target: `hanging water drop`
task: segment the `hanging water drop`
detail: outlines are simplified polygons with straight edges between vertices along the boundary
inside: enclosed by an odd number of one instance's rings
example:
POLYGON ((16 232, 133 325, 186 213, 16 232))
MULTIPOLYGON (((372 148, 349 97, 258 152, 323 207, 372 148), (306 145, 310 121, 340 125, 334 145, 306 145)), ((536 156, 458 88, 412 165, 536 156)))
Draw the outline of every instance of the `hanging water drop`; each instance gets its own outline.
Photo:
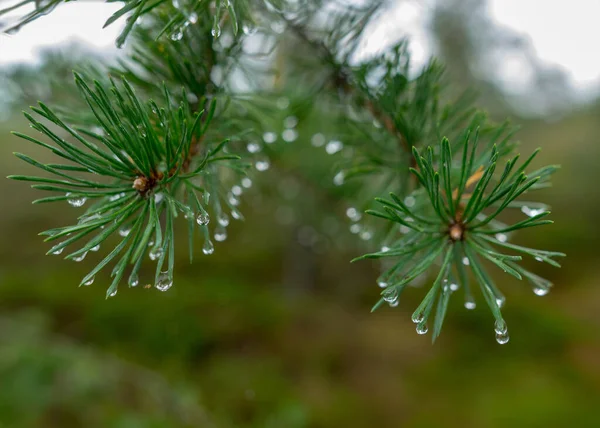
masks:
POLYGON ((261 159, 256 161, 255 163, 255 167, 257 170, 262 172, 268 170, 270 166, 269 160, 267 158, 263 158, 261 159))
POLYGON ((71 259, 76 262, 80 262, 84 260, 87 254, 87 251, 80 254, 81 255, 75 256, 71 259))
POLYGON ((334 176, 333 181, 336 186, 340 186, 344 183, 345 177, 345 175, 343 171, 340 171, 334 176))
POLYGON ((205 255, 210 255, 214 253, 214 246, 212 242, 208 239, 207 239, 204 244, 202 250, 205 255))
POLYGON ((343 148, 343 143, 337 140, 333 140, 329 142, 328 142, 326 146, 325 147, 327 154, 332 155, 342 150, 343 148))
POLYGON ((389 302, 389 306, 392 307, 397 307, 399 304, 399 299, 396 300, 392 302, 389 302))
POLYGON ((153 261, 157 260, 160 256, 161 257, 163 253, 163 249, 160 247, 156 247, 152 249, 151 249, 149 253, 149 258, 153 261))
POLYGON ((424 323, 421 323, 417 324, 416 328, 416 332, 420 335, 423 335, 427 333, 428 332, 428 328, 427 324, 423 322, 424 323))
POLYGON ((349 219, 355 222, 360 220, 362 216, 360 212, 355 208, 354 207, 350 207, 346 210, 346 214, 349 219))
POLYGON ((533 287, 533 292, 538 296, 544 296, 548 294, 549 293, 549 289, 547 288, 539 287, 535 287, 534 289, 533 287))
POLYGON ((459 289, 459 285, 456 283, 451 283, 449 287, 450 289, 450 291, 454 292, 458 290, 459 289))
POLYGON ((386 288, 388 285, 388 283, 384 281, 379 281, 378 284, 379 287, 382 288, 386 288))
POLYGON ((90 247, 90 251, 95 252, 99 251, 100 247, 100 244, 98 244, 96 245, 91 248, 90 247))
MULTIPOLYGON (((170 39, 173 41, 178 41, 182 40, 183 36, 183 32, 180 30, 178 30, 171 34, 170 39)), ((145 132, 143 136, 142 134, 142 137, 145 137, 145 132)))
POLYGON ((474 310, 476 307, 476 303, 473 298, 472 296, 468 296, 465 301, 464 305, 466 309, 470 310, 474 310))
POLYGON ((209 214, 205 212, 201 212, 197 215, 196 220, 197 224, 201 226, 204 226, 209 224, 210 220, 209 214))
POLYGON ((188 22, 191 24, 195 24, 198 22, 198 18, 199 18, 197 13, 195 12, 191 12, 188 16, 188 22))
POLYGON ((285 129, 282 133, 282 139, 287 142, 290 143, 295 141, 298 137, 298 132, 294 129, 285 129))
POLYGON ((463 265, 468 266, 470 265, 470 262, 468 258, 467 257, 463 257, 462 261, 463 265))
POLYGON ((387 246, 385 245, 381 247, 380 252, 387 252, 391 249, 387 246))
POLYGON ((215 38, 219 38, 221 34, 221 28, 218 22, 215 22, 211 30, 211 35, 215 38))
POLYGON ((535 260, 539 262, 543 262, 543 261, 542 257, 537 256, 536 255, 535 260))
POLYGON ((244 177, 241 182, 242 186, 245 188, 250 188, 252 185, 253 184, 251 179, 247 177, 244 177))
POLYGON ((136 287, 139 283, 139 278, 137 274, 135 272, 131 274, 128 280, 128 285, 131 287, 136 287))
POLYGON ((85 282, 84 281, 83 285, 86 286, 92 285, 95 279, 95 277, 93 276, 85 282))
POLYGON ((234 185, 231 190, 231 193, 236 196, 241 196, 242 192, 243 194, 243 188, 238 185, 234 185))
POLYGON ((495 235, 495 237, 499 242, 503 243, 507 242, 508 238, 506 234, 500 233, 499 233, 495 235))
POLYGON ((504 344, 508 343, 509 339, 508 331, 504 333, 496 333, 496 341, 500 344, 504 344))
POLYGON ((234 195, 230 193, 228 196, 228 202, 233 206, 238 206, 240 202, 238 198, 234 195))
POLYGON ((261 146, 256 142, 251 142, 247 144, 247 151, 250 153, 257 153, 261 151, 261 146))
POLYGON ((227 232, 225 228, 223 227, 217 227, 216 229, 215 227, 214 237, 216 241, 221 242, 225 241, 227 238, 227 232))
POLYGON ((397 289, 393 287, 388 289, 383 293, 383 298, 386 302, 390 303, 394 302, 398 300, 399 294, 397 289))
POLYGON ((168 271, 164 271, 159 275, 158 280, 155 285, 155 286, 159 291, 164 292, 168 290, 172 287, 173 283, 173 279, 171 275, 170 275, 168 271))
POLYGON ((67 193, 66 195, 68 199, 67 200, 70 205, 74 207, 80 207, 84 205, 87 199, 83 196, 77 195, 75 195, 71 193, 67 193))
POLYGON ((505 305, 504 304, 506 299, 504 298, 506 297, 501 296, 496 298, 496 303, 500 309, 501 308, 505 305))
POLYGON ((494 326, 495 332, 498 334, 505 334, 507 331, 507 325, 505 321, 503 320, 496 320, 494 326))
POLYGON ((123 225, 119 230, 119 235, 123 237, 127 237, 129 234, 131 230, 131 226, 129 225, 123 225))
POLYGON ((64 247, 63 247, 61 248, 60 248, 52 252, 53 255, 59 255, 64 251, 64 247))
POLYGON ((236 220, 241 220, 243 217, 241 213, 235 209, 232 209, 231 212, 232 218, 236 220))
POLYGON ((227 227, 229 224, 229 217, 224 213, 220 213, 217 218, 217 220, 220 226, 225 227, 227 227))
POLYGON ((424 313, 422 312, 418 313, 413 313, 413 314, 411 318, 412 322, 416 324, 420 324, 423 323, 424 317, 424 313))
POLYGON ((110 292, 108 296, 111 297, 112 297, 116 296, 117 292, 117 289, 113 290, 115 291, 110 292))

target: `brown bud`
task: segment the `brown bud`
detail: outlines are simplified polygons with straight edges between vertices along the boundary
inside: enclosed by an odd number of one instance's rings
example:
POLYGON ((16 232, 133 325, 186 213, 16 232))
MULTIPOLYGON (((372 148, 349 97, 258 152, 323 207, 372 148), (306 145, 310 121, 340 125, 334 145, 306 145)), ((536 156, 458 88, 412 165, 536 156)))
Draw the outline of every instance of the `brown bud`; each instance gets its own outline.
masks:
POLYGON ((140 192, 145 192, 143 191, 147 190, 148 184, 148 180, 145 176, 140 176, 135 179, 133 183, 133 188, 140 192))
POLYGON ((449 233, 451 239, 455 241, 458 241, 463 239, 464 230, 462 225, 458 223, 457 223, 450 226, 449 233))

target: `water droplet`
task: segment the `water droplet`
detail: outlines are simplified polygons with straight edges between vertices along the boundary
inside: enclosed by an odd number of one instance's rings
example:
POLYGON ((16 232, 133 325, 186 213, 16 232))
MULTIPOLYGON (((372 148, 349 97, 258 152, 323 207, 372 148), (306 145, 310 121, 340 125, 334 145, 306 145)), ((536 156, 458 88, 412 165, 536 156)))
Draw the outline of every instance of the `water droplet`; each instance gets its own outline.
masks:
POLYGON ((218 215, 217 220, 219 225, 223 227, 227 227, 229 224, 229 218, 226 213, 222 213, 218 215))
POLYGON ((93 275, 90 279, 83 283, 84 286, 87 286, 92 285, 95 279, 95 278, 93 275))
POLYGON ((215 227, 214 237, 216 241, 221 242, 225 241, 227 237, 227 233, 225 228, 223 227, 217 227, 216 229, 215 227))
POLYGON ((282 132, 282 136, 283 140, 289 143, 293 142, 294 141, 298 138, 298 132, 294 129, 287 129, 282 132))
POLYGON ((109 296, 109 297, 113 297, 116 296, 117 292, 117 289, 116 289, 110 293, 109 296))
POLYGON ((372 232, 368 230, 364 229, 359 235, 362 240, 367 241, 371 239, 372 237, 372 232))
POLYGON ((399 294, 397 289, 393 287, 385 290, 383 294, 383 298, 386 302, 390 303, 394 302, 398 300, 399 294))
POLYGON ((499 233, 495 235, 495 237, 498 241, 503 243, 507 242, 508 238, 506 234, 500 233, 499 233))
POLYGON ((541 214, 545 212, 546 211, 542 208, 536 209, 532 209, 526 206, 521 207, 521 211, 525 214, 530 217, 534 217, 541 214))
POLYGON ((543 262, 543 261, 542 257, 537 256, 536 255, 535 260, 539 262, 543 262))
POLYGON ((247 177, 244 177, 241 182, 242 186, 245 188, 250 188, 252 185, 253 184, 251 179, 247 177))
POLYGON ((172 0, 173 7, 180 10, 181 6, 180 0, 172 0))
POLYGON ((346 214, 349 219, 355 222, 360 220, 362 216, 360 212, 355 208, 354 207, 350 207, 346 210, 346 214))
POLYGON ((90 251, 95 252, 99 251, 100 247, 100 244, 95 245, 94 247, 90 248, 90 251))
POLYGON ((392 307, 397 307, 399 305, 399 301, 398 299, 392 302, 389 302, 389 306, 392 307))
POLYGON ((533 287, 533 292, 538 296, 544 296, 548 294, 549 293, 549 289, 547 288, 539 287, 535 287, 534 289, 533 287))
POLYGON ((378 284, 379 287, 382 288, 386 288, 388 285, 388 283, 384 281, 379 281, 378 284))
POLYGON ((343 148, 343 143, 337 140, 333 140, 329 142, 328 142, 326 146, 325 147, 326 152, 330 155, 332 155, 342 150, 343 148))
POLYGON ((120 194, 116 194, 109 197, 109 201, 113 202, 125 196, 127 194, 123 193, 118 193, 120 194))
POLYGON ((59 255, 64 251, 64 247, 63 247, 61 248, 60 248, 52 252, 53 255, 59 255))
POLYGON ((278 99, 276 103, 278 108, 281 110, 284 110, 288 108, 290 104, 290 103, 289 99, 285 97, 282 97, 278 99))
POLYGON ((215 38, 216 38, 220 37, 221 33, 221 28, 220 26, 216 21, 211 30, 211 35, 215 38))
POLYGON ((80 262, 84 260, 87 255, 87 251, 80 254, 81 255, 75 256, 71 259, 76 262, 80 262))
POLYGON ((196 220, 197 224, 201 226, 205 226, 205 225, 209 224, 210 220, 208 213, 202 212, 201 212, 197 215, 196 220))
POLYGON ((293 116, 288 116, 288 117, 284 119, 284 126, 287 128, 293 128, 297 126, 298 122, 298 121, 297 117, 293 116))
POLYGON ((270 165, 269 160, 266 158, 262 158, 264 159, 258 160, 255 163, 255 168, 259 171, 265 171, 269 169, 270 165))
POLYGON ((124 237, 128 236, 131 231, 131 226, 129 225, 123 225, 119 230, 119 235, 123 237, 124 237))
POLYGON ((173 279, 171 275, 170 275, 168 271, 163 271, 165 272, 161 272, 155 285, 155 286, 159 291, 164 292, 168 290, 172 287, 173 283, 173 279))
POLYGON ((71 193, 67 193, 66 195, 68 199, 67 200, 70 205, 74 207, 80 207, 84 205, 87 199, 83 196, 77 195, 75 195, 71 193))
MULTIPOLYGON (((180 30, 178 30, 171 34, 170 39, 173 41, 178 41, 182 40, 183 36, 183 32, 180 30)), ((145 134, 141 136, 144 137, 145 135, 145 134)))
POLYGON ((470 265, 470 262, 468 258, 467 257, 463 257, 462 261, 463 265, 468 266, 470 265))
POLYGON ((228 196, 228 202, 233 206, 238 206, 240 202, 238 198, 234 195, 230 193, 228 196))
POLYGON ((245 24, 242 25, 242 30, 245 35, 249 35, 253 34, 256 30, 253 26, 250 25, 245 23, 245 24))
POLYGON ((496 298, 496 302, 499 308, 502 308, 504 306, 506 298, 502 296, 503 297, 498 297, 496 298))
POLYGON ((424 317, 424 313, 420 312, 422 313, 413 313, 412 317, 411 318, 412 322, 416 324, 420 324, 423 323, 424 317))
POLYGON ((163 249, 160 247, 155 247, 151 249, 149 253, 149 258, 153 261, 157 260, 158 258, 162 256, 163 252, 163 249))
POLYGON ((384 245, 384 246, 381 247, 380 251, 382 252, 386 252, 390 250, 390 248, 389 247, 384 245))
POLYGON ((211 240, 206 240, 203 246, 202 250, 205 255, 209 255, 214 253, 214 246, 211 240))
POLYGON ((416 327, 416 331, 419 335, 423 335, 427 333, 428 331, 428 327, 426 323, 418 323, 416 327))
POLYGON ((190 24, 194 24, 197 23, 198 19, 198 14, 195 12, 191 12, 188 16, 188 21, 190 24))
POLYGON ((505 344, 509 342, 509 336, 507 331, 506 333, 500 334, 501 333, 496 333, 496 341, 500 344, 505 344))
POLYGON ((351 233, 355 234, 359 233, 362 228, 360 224, 354 223, 356 224, 352 224, 349 229, 351 233))
POLYGON ((235 209, 232 209, 231 212, 232 218, 236 220, 241 220, 243 217, 241 213, 235 209))
POLYGON ((261 151, 261 146, 256 142, 251 142, 247 144, 247 151, 250 153, 257 153, 261 151))
POLYGON ((129 286, 132 287, 136 287, 139 283, 139 278, 137 274, 138 273, 132 273, 129 278, 128 281, 129 286))
POLYGON ((495 332, 498 334, 505 334, 507 331, 507 325, 505 321, 503 320, 496 320, 494 326, 495 332))
POLYGON ((474 297, 467 297, 465 302, 464 305, 466 309, 471 310, 475 309, 476 307, 476 303, 473 298, 474 297))
POLYGON ((458 290, 459 289, 459 285, 456 283, 451 283, 449 289, 453 292, 458 290))
POLYGON ((341 186, 344 182, 345 178, 345 174, 343 171, 339 171, 334 177, 333 182, 336 186, 341 186))
POLYGON ((263 135, 263 140, 266 144, 270 144, 274 143, 277 139, 277 134, 274 132, 265 132, 263 135))
POLYGON ((407 196, 404 200, 404 204, 408 207, 412 207, 415 205, 416 201, 416 199, 412 196, 407 196))
POLYGON ((320 147, 324 145, 326 140, 325 136, 321 133, 315 133, 311 138, 311 144, 315 147, 320 147))

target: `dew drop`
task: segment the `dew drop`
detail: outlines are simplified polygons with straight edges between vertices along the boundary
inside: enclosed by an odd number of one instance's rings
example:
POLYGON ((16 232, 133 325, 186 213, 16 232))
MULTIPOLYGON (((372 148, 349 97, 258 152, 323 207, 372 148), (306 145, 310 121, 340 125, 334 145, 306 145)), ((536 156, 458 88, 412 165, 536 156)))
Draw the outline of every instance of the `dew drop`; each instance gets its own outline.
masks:
POLYGON ((408 207, 412 207, 415 205, 416 201, 416 199, 412 196, 407 196, 404 200, 404 204, 408 207))
POLYGON ((496 333, 496 341, 500 344, 505 344, 509 342, 509 337, 508 332, 506 332, 502 334, 500 333, 496 333))
POLYGON ((547 288, 539 287, 535 287, 534 289, 533 287, 533 292, 538 296, 544 296, 548 294, 549 293, 549 289, 547 288))
POLYGON ((205 226, 205 225, 209 224, 210 220, 208 213, 202 212, 201 212, 197 215, 196 220, 197 224, 201 226, 205 226))
POLYGON ((332 155, 342 150, 343 148, 343 143, 337 140, 333 140, 329 142, 328 142, 325 148, 327 154, 332 155))
POLYGON ((227 227, 229 224, 229 218, 226 213, 222 213, 218 215, 217 220, 219 225, 223 227, 227 227))
POLYGON ((223 227, 217 227, 216 229, 215 227, 214 237, 216 241, 221 242, 225 241, 227 238, 227 233, 225 228, 223 227))
POLYGON ((171 275, 170 275, 168 271, 163 271, 165 272, 161 272, 155 285, 155 286, 159 291, 164 292, 168 290, 172 287, 173 283, 173 279, 171 275))
POLYGON ((495 332, 498 334, 505 334, 507 331, 507 325, 505 321, 503 320, 496 320, 494 326, 495 332))
POLYGON ((266 144, 270 144, 274 143, 277 139, 277 134, 274 132, 265 132, 263 135, 263 140, 266 144))
POLYGON ((321 133, 315 133, 311 138, 311 144, 315 147, 320 147, 324 145, 326 140, 325 136, 321 133))
POLYGON ((462 261, 463 265, 468 266, 470 265, 470 261, 469 261, 468 257, 463 257, 462 261))
POLYGON ((349 229, 351 233, 356 234, 360 232, 361 228, 362 228, 360 224, 354 223, 356 224, 352 224, 349 229))
POLYGON ((476 307, 476 303, 473 299, 472 297, 468 297, 465 302, 464 305, 466 309, 470 310, 474 310, 476 307))
POLYGON ((458 290, 459 289, 459 285, 456 283, 451 283, 449 287, 452 292, 454 292, 458 290))
POLYGON ((413 323, 418 324, 422 324, 424 319, 424 313, 420 312, 422 313, 413 313, 412 317, 411 318, 413 323))
POLYGON ((63 247, 61 248, 60 248, 52 252, 53 255, 59 255, 64 251, 64 247, 63 247))
POLYGON ((198 19, 198 14, 195 12, 191 12, 188 17, 188 21, 190 24, 194 24, 197 23, 198 19))
POLYGON ((506 234, 500 233, 499 233, 495 235, 495 237, 498 241, 503 243, 507 242, 508 238, 506 234))
MULTIPOLYGON (((183 36, 183 32, 180 30, 178 30, 171 34, 170 39, 173 41, 178 41, 182 40, 183 36)), ((142 135, 143 138, 146 135, 142 135)))
POLYGON ((257 153, 261 151, 261 146, 256 142, 251 142, 247 144, 247 151, 250 153, 257 153))
POLYGON ((378 284, 379 287, 382 288, 386 288, 388 285, 388 283, 384 281, 379 281, 378 284))
POLYGON ((252 185, 253 184, 251 179, 247 177, 244 177, 241 182, 242 186, 245 188, 250 188, 252 185))
POLYGON ((543 213, 544 211, 545 210, 541 208, 539 209, 532 209, 526 206, 522 206, 521 211, 529 217, 534 217, 543 213))
POLYGON ((131 287, 136 287, 139 283, 139 278, 137 274, 138 273, 132 273, 129 278, 128 281, 128 285, 131 287))
POLYGON ((241 213, 235 209, 232 209, 231 212, 232 218, 236 220, 241 220, 243 217, 241 213))
POLYGON ((93 275, 89 280, 83 283, 84 286, 87 286, 92 285, 95 279, 95 278, 93 275))
POLYGON ((149 258, 153 261, 157 260, 158 258, 162 256, 163 252, 162 248, 160 247, 156 247, 152 249, 151 249, 149 253, 149 258))
POLYGON ((131 226, 129 225, 128 225, 121 227, 119 230, 119 235, 123 237, 127 237, 129 234, 131 230, 131 226))
POLYGON ((505 302, 505 297, 497 297, 496 300, 496 302, 499 308, 502 308, 504 306, 505 302))
POLYGON ((270 166, 270 163, 268 159, 266 158, 262 158, 264 159, 257 160, 255 163, 255 167, 257 170, 262 172, 268 170, 270 166))
POLYGON ((399 305, 399 301, 398 299, 392 302, 389 302, 389 306, 392 307, 397 307, 399 305))
POLYGON ((87 199, 83 196, 77 195, 75 195, 71 193, 67 193, 66 195, 68 199, 67 200, 70 205, 74 207, 80 207, 84 205, 87 199))
POLYGON ((211 30, 211 35, 215 38, 216 38, 220 37, 221 33, 221 28, 220 26, 216 21, 211 30))
POLYGON ((234 195, 233 194, 229 194, 228 197, 228 202, 233 206, 238 206, 240 202, 238 198, 234 195))
POLYGON ((94 247, 90 248, 90 251, 95 252, 99 251, 100 247, 100 244, 95 245, 94 247))
POLYGON ((418 323, 416 327, 416 331, 419 335, 423 335, 427 333, 428 331, 428 327, 426 323, 418 323))
POLYGON ((210 255, 214 253, 214 246, 211 240, 206 240, 203 246, 202 250, 205 255, 210 255))
POLYGON ((84 260, 87 255, 87 251, 77 256, 75 256, 71 259, 76 262, 80 262, 84 260))
POLYGON ((298 137, 298 133, 299 132, 294 129, 287 129, 282 132, 282 139, 287 142, 290 143, 295 141, 298 137))
POLYGON ((125 196, 125 193, 119 193, 114 195, 113 195, 109 197, 109 201, 113 202, 125 196))
POLYGON ((254 33, 256 31, 254 27, 248 24, 243 24, 242 26, 242 30, 245 35, 250 35, 254 33))
POLYGON ((116 289, 110 293, 109 296, 109 297, 113 297, 116 296, 117 292, 117 289, 116 289))
POLYGON ((386 302, 391 303, 395 302, 398 298, 399 294, 398 295, 398 290, 395 288, 390 288, 384 291, 383 298, 386 302))
POLYGON ((537 256, 536 255, 535 260, 539 262, 543 262, 543 259, 541 257, 537 256))
POLYGON ((335 175, 333 179, 333 183, 337 186, 340 186, 344 184, 345 176, 344 172, 342 170, 335 175))
POLYGON ((350 207, 346 210, 346 214, 349 219, 355 222, 360 220, 362 216, 360 212, 355 208, 354 207, 350 207))
POLYGON ((389 247, 384 245, 384 246, 381 247, 380 251, 382 252, 386 252, 390 250, 390 248, 389 247))

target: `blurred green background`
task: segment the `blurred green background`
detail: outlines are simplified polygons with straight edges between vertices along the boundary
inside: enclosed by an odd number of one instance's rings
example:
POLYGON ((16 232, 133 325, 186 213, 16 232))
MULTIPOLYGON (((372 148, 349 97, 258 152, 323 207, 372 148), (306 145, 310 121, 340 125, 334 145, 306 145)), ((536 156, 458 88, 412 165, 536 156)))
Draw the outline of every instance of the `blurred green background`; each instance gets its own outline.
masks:
MULTIPOLYGON (((485 20, 454 0, 435 10, 430 28, 437 55, 447 63, 451 78, 480 90, 482 103, 498 118, 510 116, 523 126, 519 136, 524 154, 543 146, 538 164, 559 163, 563 166, 550 188, 538 197, 552 206, 555 225, 523 232, 514 239, 529 246, 569 253, 560 270, 540 265, 535 271, 557 284, 550 294, 541 298, 507 275, 495 275, 507 298, 505 313, 512 339, 503 347, 495 342, 491 316, 482 304, 474 311, 465 311, 460 298, 453 299, 441 338, 432 346, 429 336, 417 336, 409 316, 423 296, 423 289, 407 289, 398 308, 384 308, 371 315, 370 308, 380 292, 375 283, 377 266, 368 262, 350 265, 349 260, 365 250, 343 223, 345 204, 325 205, 317 177, 304 175, 303 166, 316 159, 331 173, 324 151, 310 146, 310 136, 318 131, 300 117, 298 141, 272 160, 272 168, 259 176, 243 200, 246 222, 232 225, 227 242, 218 245, 215 255, 200 257, 190 266, 181 250, 174 287, 165 294, 153 289, 122 287, 115 298, 105 300, 106 281, 99 277, 91 287, 75 287, 93 263, 89 259, 77 264, 49 256, 38 232, 76 219, 77 210, 63 206, 32 206, 30 201, 41 195, 24 184, 1 179, 0 242, 0 427, 253 427, 260 428, 341 427, 572 427, 600 427, 600 300, 598 250, 600 131, 600 102, 576 103, 560 70, 536 69, 537 84, 518 96, 477 74, 483 53, 504 40, 485 20), (518 109, 521 99, 542 99, 543 113, 518 109)), ((47 155, 11 136, 8 131, 27 129, 19 113, 38 94, 30 86, 43 71, 4 66, 4 84, 21 90, 0 123, 0 167, 4 176, 29 170, 11 155, 15 150, 42 157, 47 155)), ((60 104, 63 64, 49 60, 42 73, 56 77, 47 98, 60 104)), ((526 42, 514 49, 528 50, 526 42)))

